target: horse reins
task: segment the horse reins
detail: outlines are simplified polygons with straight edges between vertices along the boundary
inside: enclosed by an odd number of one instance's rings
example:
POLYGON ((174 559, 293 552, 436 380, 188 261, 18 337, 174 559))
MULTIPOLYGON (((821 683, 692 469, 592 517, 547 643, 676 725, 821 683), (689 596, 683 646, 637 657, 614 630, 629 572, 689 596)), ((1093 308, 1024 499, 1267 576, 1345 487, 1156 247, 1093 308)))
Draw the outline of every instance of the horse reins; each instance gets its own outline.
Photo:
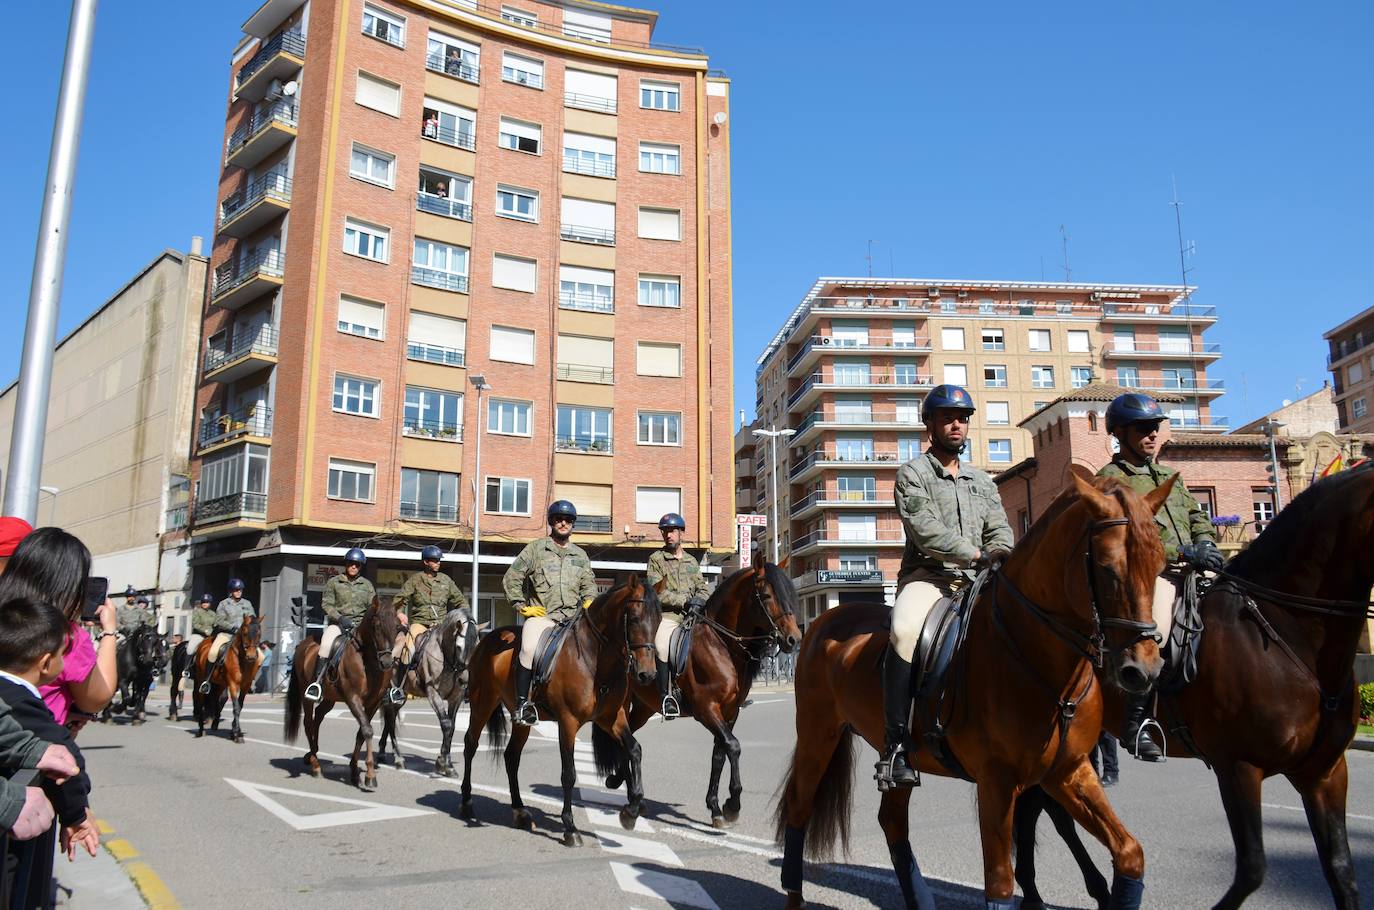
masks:
POLYGON ((1356 611, 1364 614, 1365 619, 1374 619, 1374 602, 1366 601, 1319 598, 1289 593, 1270 588, 1221 569, 1218 574, 1222 580, 1221 584, 1228 583, 1250 594, 1256 594, 1263 598, 1276 604, 1289 606, 1301 611, 1343 618, 1357 618, 1356 611))
MULTIPOLYGON (((633 654, 635 650, 644 649, 652 650, 655 646, 653 642, 634 643, 630 641, 630 618, 629 611, 625 610, 622 614, 624 630, 624 639, 627 677, 633 675, 633 654)), ((586 625, 601 646, 609 642, 609 636, 596 627, 590 616, 586 616, 586 625)), ((629 606, 635 604, 644 605, 645 597, 627 599, 622 602, 622 606, 629 606)), ((579 610, 578 618, 582 618, 588 610, 579 610)))
MULTIPOLYGON (((755 656, 746 645, 760 641, 769 641, 779 645, 783 637, 782 630, 765 603, 759 586, 755 585, 752 590, 754 597, 754 601, 770 624, 771 630, 763 635, 744 636, 730 629, 707 613, 703 613, 702 622, 722 636, 726 643, 732 642, 739 646, 750 661, 757 662, 763 659, 761 655, 755 656)), ((789 606, 784 605, 779 608, 784 616, 795 615, 789 606)))

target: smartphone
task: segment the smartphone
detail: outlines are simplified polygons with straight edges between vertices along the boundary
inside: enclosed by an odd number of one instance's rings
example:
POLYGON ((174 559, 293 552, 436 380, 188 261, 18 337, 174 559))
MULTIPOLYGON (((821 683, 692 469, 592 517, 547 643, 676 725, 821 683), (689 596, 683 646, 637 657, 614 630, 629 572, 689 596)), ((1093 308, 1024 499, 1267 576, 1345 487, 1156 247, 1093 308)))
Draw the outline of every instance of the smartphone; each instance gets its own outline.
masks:
POLYGON ((109 580, 105 577, 87 577, 85 599, 81 616, 81 621, 95 621, 97 617, 97 611, 104 603, 108 596, 109 580))

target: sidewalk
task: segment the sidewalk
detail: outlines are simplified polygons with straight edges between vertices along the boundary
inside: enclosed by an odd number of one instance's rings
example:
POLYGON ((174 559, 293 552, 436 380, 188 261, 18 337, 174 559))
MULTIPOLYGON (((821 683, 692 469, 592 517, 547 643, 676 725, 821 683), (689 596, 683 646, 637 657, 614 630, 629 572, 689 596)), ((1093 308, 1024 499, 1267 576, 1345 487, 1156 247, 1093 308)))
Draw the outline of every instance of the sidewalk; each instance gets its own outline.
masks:
POLYGON ((94 859, 82 851, 72 863, 59 854, 54 865, 54 875, 57 885, 57 906, 66 910, 176 910, 180 906, 157 875, 138 858, 138 852, 129 841, 119 838, 107 824, 100 821, 102 848, 94 859))

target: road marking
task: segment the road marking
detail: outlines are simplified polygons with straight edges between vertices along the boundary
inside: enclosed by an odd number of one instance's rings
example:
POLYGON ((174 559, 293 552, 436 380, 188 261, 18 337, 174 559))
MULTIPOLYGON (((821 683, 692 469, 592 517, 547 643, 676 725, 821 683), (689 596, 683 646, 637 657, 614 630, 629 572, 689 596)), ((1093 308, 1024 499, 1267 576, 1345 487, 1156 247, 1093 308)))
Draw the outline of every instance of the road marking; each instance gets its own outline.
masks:
POLYGON ((718 906, 699 883, 687 878, 641 868, 613 861, 610 866, 618 884, 624 892, 657 898, 676 906, 696 907, 702 910, 720 910, 718 906))
POLYGON ((162 880, 145 862, 130 862, 124 869, 137 887, 148 906, 149 910, 178 910, 180 905, 162 880))
MULTIPOLYGON (((1265 803, 1261 803, 1262 808, 1276 809, 1306 814, 1306 810, 1301 807, 1290 806, 1281 804, 1265 803)), ((1345 818, 1363 821, 1374 821, 1374 816, 1351 813, 1347 813, 1345 818)))
POLYGON ((128 840, 122 838, 118 838, 107 841, 105 845, 108 851, 121 863, 139 856, 138 852, 128 840))
MULTIPOLYGON (((613 828, 620 827, 620 810, 625 804, 625 799, 616 792, 593 790, 583 787, 578 787, 573 802, 582 808, 592 828, 601 827, 613 828)), ((654 826, 641 815, 635 819, 633 830, 640 833, 650 834, 654 833, 654 826)))
POLYGON ((597 830, 593 832, 600 842, 602 849, 610 853, 626 857, 646 860, 664 865, 683 867, 683 863, 669 846, 654 841, 630 836, 618 831, 608 830, 597 830))
POLYGON ((429 810, 375 803, 356 799, 320 794, 227 778, 223 778, 226 782, 273 815, 298 831, 311 830, 347 825, 389 820, 434 814, 429 810), (270 797, 268 793, 273 793, 337 804, 362 807, 303 816, 293 811, 270 797))

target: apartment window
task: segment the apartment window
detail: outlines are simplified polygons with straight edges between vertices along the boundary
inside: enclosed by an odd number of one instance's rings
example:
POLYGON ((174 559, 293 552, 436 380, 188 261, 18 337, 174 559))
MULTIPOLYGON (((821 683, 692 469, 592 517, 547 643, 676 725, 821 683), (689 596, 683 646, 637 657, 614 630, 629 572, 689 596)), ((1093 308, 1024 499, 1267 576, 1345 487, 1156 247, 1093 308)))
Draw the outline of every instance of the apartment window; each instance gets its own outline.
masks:
POLYGON ((971 463, 973 458, 974 441, 971 435, 966 438, 966 445, 959 454, 959 461, 966 463, 971 463))
POLYGON ((459 475, 455 473, 416 469, 403 467, 401 471, 400 518, 405 519, 453 523, 457 521, 458 513, 459 475))
POLYGON ((406 386, 403 420, 403 434, 409 436, 420 436, 461 442, 462 403, 464 398, 460 393, 410 386, 406 386))
POLYGON ((498 477, 488 477, 486 483, 486 492, 485 511, 492 514, 529 515, 530 480, 525 479, 498 477))
POLYGON ((496 214, 500 216, 533 222, 538 222, 538 211, 539 195, 537 191, 498 184, 496 198, 496 214))
POLYGON ((636 487, 636 504, 635 513, 637 522, 656 523, 666 513, 681 513, 681 489, 676 487, 645 487, 636 487))
POLYGON ((596 13, 565 7, 563 11, 563 30, 565 35, 589 41, 601 43, 610 43, 612 22, 611 17, 601 13, 596 13))
POLYGON ((1075 389, 1082 388, 1090 384, 1092 380, 1092 368, 1087 366, 1073 366, 1071 369, 1071 387, 1075 389))
POLYGON ((978 311, 980 315, 992 315, 996 313, 996 305, 994 300, 985 298, 978 301, 978 311))
POLYGON ((328 462, 328 471, 327 494, 329 498, 365 502, 372 502, 376 469, 375 464, 340 459, 330 458, 328 462))
POLYGON ((502 68, 502 77, 504 81, 518 84, 542 90, 544 78, 544 65, 542 61, 517 55, 508 52, 503 55, 502 68))
POLYGON ((1347 367, 1347 381, 1348 385, 1352 386, 1362 381, 1364 377, 1363 364, 1359 362, 1354 362, 1347 367))
POLYGON ((1005 341, 1004 330, 999 328, 983 328, 981 332, 982 346, 983 350, 999 352, 1005 350, 1005 341))
POLYGON ((341 374, 336 374, 334 379, 333 410, 344 413, 375 418, 379 416, 378 388, 379 383, 375 380, 341 374))
MULTIPOLYGON (((838 501, 855 502, 862 502, 877 501, 876 478, 872 475, 848 474, 841 474, 836 477, 836 494, 834 498, 838 501)), ((823 493, 821 498, 830 498, 823 493)))
POLYGON ((494 287, 530 293, 534 293, 537 286, 537 261, 501 254, 494 254, 493 263, 492 283, 494 287))
POLYGON ((1159 352, 1164 353, 1190 353, 1192 349, 1190 337, 1187 331, 1160 329, 1159 334, 1159 352))
POLYGON ((542 130, 541 125, 500 117, 498 144, 505 148, 532 154, 540 154, 542 142, 542 130))
POLYGON ((1006 388, 1008 384, 1006 365, 988 365, 983 368, 984 381, 985 387, 992 388, 1006 388))
POLYGON ((642 306, 673 308, 680 308, 681 304, 680 277, 675 276, 640 275, 638 282, 638 303, 642 306))
POLYGON ((869 328, 866 320, 849 320, 831 319, 831 344, 838 347, 860 347, 869 345, 869 328))
POLYGON ((988 442, 988 463, 995 464, 1010 463, 1012 459, 1011 441, 1008 439, 990 439, 988 442))
POLYGON ((1028 329, 1028 349, 1032 352, 1049 352, 1051 349, 1051 335, 1050 330, 1042 329, 1028 329))
POLYGON ((531 330, 492 325, 489 359, 497 361, 527 364, 535 363, 534 346, 535 333, 531 330))
POLYGON ((475 148, 475 121, 476 115, 474 111, 432 98, 426 96, 422 110, 422 137, 448 145, 471 150, 475 148))
POLYGON ((380 339, 384 338, 385 312, 384 305, 341 294, 339 302, 338 317, 338 331, 367 338, 380 339))
POLYGON ((1118 327, 1114 329, 1113 340, 1113 349, 1118 352, 1134 352, 1136 348, 1135 333, 1133 328, 1129 327, 1118 327))
POLYGON ((1041 389, 1053 388, 1055 384, 1053 366, 1031 366, 1031 382, 1032 388, 1041 389))
POLYGON ((567 172, 599 177, 614 178, 616 173, 616 140, 612 138, 569 132, 565 132, 563 142, 563 160, 562 169, 567 172))
POLYGON ((915 362, 899 362, 894 362, 893 369, 893 380, 894 384, 904 386, 913 386, 918 384, 917 368, 915 362))
POLYGON ((919 437, 913 436, 900 436, 897 441, 897 457, 900 462, 907 462, 919 456, 922 450, 919 437))
POLYGON ((570 69, 566 69, 564 76, 564 102, 566 106, 613 114, 617 111, 618 82, 616 76, 570 69))
POLYGON ((478 46, 441 33, 430 32, 428 38, 426 65, 428 69, 471 82, 478 82, 479 78, 480 50, 478 46))
POLYGON ((203 460, 200 478, 196 488, 196 502, 200 504, 231 497, 240 498, 244 512, 265 512, 265 498, 268 476, 268 448, 249 444, 209 456, 203 460))
POLYGON ((465 362, 465 344, 466 324, 464 320, 411 310, 407 335, 407 355, 409 359, 450 366, 463 366, 465 362))
POLYGON ((988 425, 1010 425, 1009 402, 985 402, 985 420, 988 425))
POLYGON ((919 425, 921 421, 921 401, 917 399, 898 399, 894 401, 895 411, 895 421, 900 425, 919 425))
POLYGON ((561 199, 560 224, 560 237, 565 240, 604 245, 615 245, 615 204, 609 203, 565 197, 561 199))
POLYGON ((363 8, 362 32, 397 47, 404 47, 404 37, 405 25, 403 19, 366 3, 363 8))
POLYGON ((1059 315, 1071 315, 1072 313, 1073 306, 1071 301, 1064 300, 1060 300, 1055 302, 1056 312, 1059 315))
POLYGON ((943 368, 943 383, 963 386, 967 386, 968 382, 967 366, 959 364, 946 364, 943 368))
POLYGON ((647 376, 680 377, 682 373, 681 364, 681 344, 639 341, 637 345, 637 374, 647 376))
POLYGON ((1366 417, 1368 413, 1367 399, 1363 397, 1352 399, 1351 406, 1351 411, 1354 419, 1362 419, 1366 417))
POLYGON ((343 249, 346 253, 384 263, 389 260, 389 229, 350 219, 345 220, 344 241, 343 249))
POLYGON ((865 386, 871 384, 871 369, 868 361, 845 358, 834 360, 832 366, 832 381, 837 385, 865 386))
POLYGON ((468 249, 423 238, 416 237, 413 242, 411 281, 416 284, 461 293, 468 292, 468 249))
POLYGON ((517 8, 502 5, 500 14, 502 19, 527 28, 537 28, 538 24, 537 14, 524 11, 517 8))
POLYGON ((350 176, 388 188, 394 187, 395 156, 378 151, 353 143, 350 164, 350 176))
POLYGON ((530 428, 531 402, 492 398, 488 403, 488 431, 493 434, 527 436, 531 435, 530 428))
POLYGON ((1261 531, 1274 517, 1275 513, 1273 497, 1268 488, 1254 488, 1252 492, 1253 517, 1257 525, 1257 531, 1261 531))
POLYGON ((557 337, 557 378, 570 381, 608 384, 614 382, 614 357, 615 347, 613 339, 560 333, 557 337))
POLYGON ((642 445, 681 446, 681 412, 664 412, 642 411, 638 413, 638 443, 642 445))
POLYGON ((873 541, 877 539, 877 516, 870 514, 853 514, 843 513, 837 516, 838 533, 837 539, 843 541, 873 541))
POLYGON ((1069 330, 1067 333, 1067 351, 1070 353, 1090 353, 1090 341, 1089 332, 1084 330, 1069 330))
POLYGON ((614 311, 614 271, 560 265, 560 278, 559 304, 562 308, 597 312, 610 313, 614 311))
POLYGON ((419 170, 417 205, 419 210, 446 217, 471 221, 471 189, 472 181, 470 177, 450 173, 426 166, 419 170))
POLYGON ((680 146, 647 142, 640 142, 640 158, 639 169, 643 172, 673 175, 681 175, 680 146))
POLYGON ((965 349, 964 338, 964 329, 960 327, 943 327, 941 330, 941 344, 943 350, 952 351, 962 351, 965 349))
POLYGON ((399 85, 364 72, 358 71, 355 100, 360 105, 394 117, 399 116, 401 89, 399 85))
POLYGON ((1116 373, 1118 385, 1125 388, 1140 388, 1139 370, 1138 365, 1122 364, 1117 367, 1116 373))
POLYGON ((915 333, 915 322, 893 322, 891 326, 892 340, 892 347, 902 349, 913 349, 917 347, 917 341, 915 333))
POLYGON ((1190 488, 1189 491, 1193 494, 1202 510, 1209 520, 1216 515, 1215 506, 1215 490, 1212 488, 1190 488))
POLYGON ((679 210, 673 210, 641 207, 638 211, 638 236, 642 238, 675 241, 681 240, 681 214, 679 210))
POLYGON ((874 460, 874 450, 872 437, 866 436, 860 436, 838 435, 835 439, 834 460, 844 462, 867 462, 874 460))
POLYGON ((680 111, 680 87, 678 83, 650 81, 641 81, 640 86, 640 104, 641 108, 670 111, 680 111))
POLYGON ((571 405, 558 405, 556 414, 555 445, 556 449, 608 454, 612 452, 612 413, 610 409, 571 405))

